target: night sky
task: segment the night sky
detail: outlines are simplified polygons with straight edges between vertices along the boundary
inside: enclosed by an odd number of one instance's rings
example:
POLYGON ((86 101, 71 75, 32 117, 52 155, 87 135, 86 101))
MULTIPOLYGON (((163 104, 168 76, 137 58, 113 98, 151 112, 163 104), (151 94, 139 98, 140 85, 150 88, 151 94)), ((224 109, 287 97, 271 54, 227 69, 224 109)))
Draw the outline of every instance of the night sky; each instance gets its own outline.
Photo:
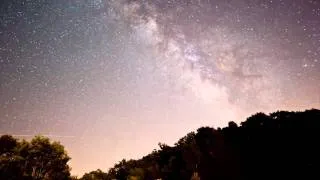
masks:
POLYGON ((0 134, 11 134, 27 138, 36 134, 44 134, 55 140, 59 140, 66 148, 71 158, 72 173, 78 175, 99 168, 106 171, 115 163, 124 158, 139 158, 157 148, 158 141, 171 145, 181 137, 201 126, 223 127, 230 121, 240 122, 256 111, 270 112, 278 110, 301 110, 320 107, 320 0, 149 0, 51 0, 0 0, 0 134))

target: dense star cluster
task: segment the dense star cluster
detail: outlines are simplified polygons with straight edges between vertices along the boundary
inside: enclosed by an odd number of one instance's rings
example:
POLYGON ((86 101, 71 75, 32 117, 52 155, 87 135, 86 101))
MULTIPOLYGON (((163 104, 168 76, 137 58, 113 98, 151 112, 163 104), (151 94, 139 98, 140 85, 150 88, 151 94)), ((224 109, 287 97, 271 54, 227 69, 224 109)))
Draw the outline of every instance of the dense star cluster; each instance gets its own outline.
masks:
POLYGON ((320 2, 316 0, 145 0, 57 0, 53 1, 39 0, 8 0, 0 2, 0 134, 8 133, 18 135, 46 134, 62 140, 73 158, 71 163, 75 174, 101 167, 109 166, 123 157, 135 158, 147 153, 155 147, 158 141, 170 143, 182 135, 203 125, 222 126, 231 120, 236 121, 258 111, 270 112, 278 109, 297 110, 308 108, 320 108, 320 2), (92 151, 96 152, 90 157, 81 157, 82 152, 92 151), (99 156, 107 153, 110 158, 104 159, 99 156))

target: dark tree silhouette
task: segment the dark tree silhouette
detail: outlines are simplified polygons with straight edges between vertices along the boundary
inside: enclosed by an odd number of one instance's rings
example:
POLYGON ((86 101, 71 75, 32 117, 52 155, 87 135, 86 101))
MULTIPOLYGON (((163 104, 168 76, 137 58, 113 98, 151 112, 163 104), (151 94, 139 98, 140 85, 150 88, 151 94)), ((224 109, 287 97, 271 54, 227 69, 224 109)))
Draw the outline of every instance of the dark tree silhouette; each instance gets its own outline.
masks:
POLYGON ((52 142, 47 138, 41 136, 37 136, 29 142, 24 140, 20 142, 11 136, 5 135, 0 138, 1 155, 0 153, 0 179, 31 179, 35 180, 52 179, 60 179, 62 180, 70 178, 70 170, 67 164, 70 158, 69 158, 64 149, 64 147, 57 142, 52 142))
POLYGON ((79 180, 101 180, 108 179, 108 174, 99 169, 98 170, 89 172, 90 173, 85 173, 81 179, 79 180))
POLYGON ((202 127, 198 129, 196 133, 192 132, 177 141, 173 147, 159 142, 159 150, 155 150, 148 155, 138 160, 122 161, 114 166, 108 173, 108 179, 155 179, 159 178, 167 180, 176 179, 186 180, 195 179, 209 180, 214 179, 239 179, 243 180, 252 179, 290 179, 294 178, 307 179, 320 179, 318 172, 320 168, 320 145, 320 110, 313 109, 302 112, 292 112, 280 111, 267 115, 263 113, 257 113, 248 118, 238 126, 235 122, 229 122, 228 127, 215 129, 210 127, 202 127))
MULTIPOLYGON (((320 110, 313 109, 302 112, 294 112, 278 111, 270 114, 258 113, 253 115, 239 125, 230 121, 227 127, 215 129, 210 127, 201 127, 195 132, 191 132, 171 146, 159 142, 159 149, 154 151, 138 160, 121 160, 106 172, 99 170, 84 174, 81 180, 109 180, 113 179, 126 180, 152 180, 156 179, 171 180, 187 180, 194 179, 209 180, 216 179, 220 180, 287 179, 320 179, 319 171, 320 167, 320 110)), ((10 135, 0 136, 0 179, 12 180, 21 179, 78 179, 74 177, 70 177, 69 168, 66 163, 70 159, 64 150, 63 146, 44 137, 36 137, 30 142, 17 140, 10 135)))

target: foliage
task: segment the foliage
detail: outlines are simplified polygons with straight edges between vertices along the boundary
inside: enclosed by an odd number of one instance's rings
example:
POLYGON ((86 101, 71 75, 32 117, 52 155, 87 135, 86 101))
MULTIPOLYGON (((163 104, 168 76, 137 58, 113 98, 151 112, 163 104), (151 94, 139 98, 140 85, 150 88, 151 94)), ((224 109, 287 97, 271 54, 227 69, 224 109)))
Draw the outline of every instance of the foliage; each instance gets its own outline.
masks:
POLYGON ((229 122, 228 127, 215 129, 210 127, 202 127, 198 129, 196 133, 192 132, 179 140, 172 147, 159 142, 159 149, 138 160, 122 160, 109 170, 105 179, 118 179, 123 180, 130 179, 162 179, 166 180, 177 179, 181 180, 200 179, 204 180, 219 179, 290 179, 298 177, 301 179, 319 179, 318 169, 320 169, 320 138, 320 111, 314 109, 303 112, 290 112, 280 111, 267 115, 263 113, 258 113, 250 117, 239 126, 234 122, 229 122))
POLYGON ((107 173, 104 173, 102 170, 98 169, 99 170, 88 172, 90 173, 85 173, 81 179, 82 180, 103 180, 108 178, 107 173))
POLYGON ((61 179, 61 180, 70 178, 70 169, 67 163, 70 159, 64 149, 64 147, 57 142, 52 142, 47 138, 41 136, 37 136, 29 142, 24 140, 23 141, 19 141, 11 136, 7 135, 0 136, 0 153, 1 151, 0 160, 0 179, 35 179, 33 180, 39 179, 43 180, 44 179, 61 179))
MULTIPOLYGON (((159 149, 153 151, 139 160, 121 160, 106 172, 99 170, 84 174, 81 180, 109 180, 113 179, 124 180, 152 180, 156 179, 171 180, 186 180, 237 179, 241 180, 260 179, 320 179, 318 171, 320 167, 320 110, 312 109, 304 112, 292 112, 280 111, 269 114, 259 113, 253 115, 239 125, 234 122, 229 122, 228 127, 215 129, 210 127, 201 127, 195 132, 191 132, 171 146, 159 142, 159 149)), ((64 150, 63 146, 46 138, 39 136, 29 142, 16 140, 12 136, 6 135, 0 137, 0 179, 78 179, 70 176, 69 169, 67 165, 69 158, 64 150)))

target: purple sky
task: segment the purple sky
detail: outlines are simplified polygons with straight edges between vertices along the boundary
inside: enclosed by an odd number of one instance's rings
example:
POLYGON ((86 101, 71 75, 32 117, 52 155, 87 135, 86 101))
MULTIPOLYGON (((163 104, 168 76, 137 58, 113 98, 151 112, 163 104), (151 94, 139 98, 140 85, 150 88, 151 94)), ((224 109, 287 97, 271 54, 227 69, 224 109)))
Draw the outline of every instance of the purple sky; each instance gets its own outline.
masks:
POLYGON ((124 158, 139 158, 157 148, 158 141, 171 145, 181 137, 201 126, 221 127, 232 121, 239 122, 257 111, 269 112, 279 110, 301 110, 320 107, 320 2, 316 0, 170 0, 139 1, 131 0, 57 0, 53 1, 39 0, 8 0, 0 2, 0 134, 28 135, 42 134, 49 135, 53 139, 61 141, 72 158, 70 163, 73 174, 81 175, 85 172, 99 168, 106 171, 115 163, 124 158))

